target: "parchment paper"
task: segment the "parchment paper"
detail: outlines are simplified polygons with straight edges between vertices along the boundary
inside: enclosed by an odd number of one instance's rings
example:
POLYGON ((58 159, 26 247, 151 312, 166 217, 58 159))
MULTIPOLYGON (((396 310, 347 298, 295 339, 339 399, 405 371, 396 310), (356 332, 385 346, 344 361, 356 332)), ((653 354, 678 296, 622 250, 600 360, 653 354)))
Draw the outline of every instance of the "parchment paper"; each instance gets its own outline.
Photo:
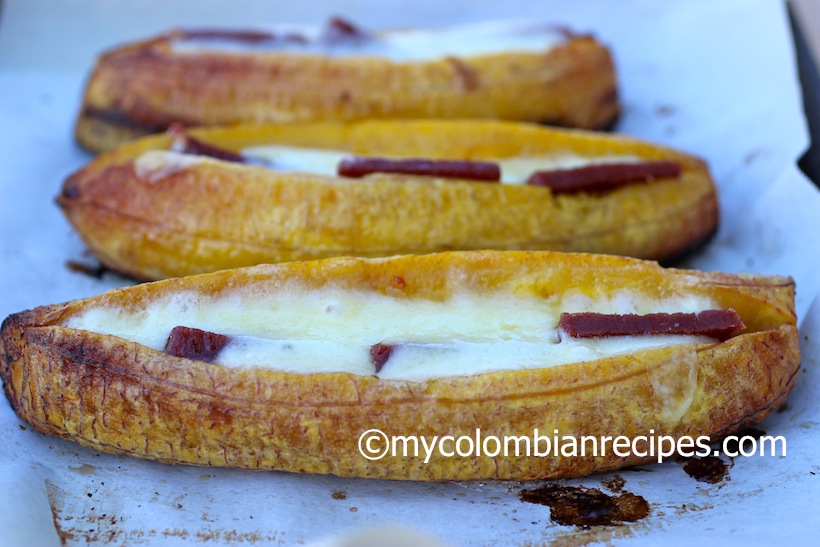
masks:
MULTIPOLYGON (((72 140, 72 124, 80 104, 81 88, 96 55, 106 48, 182 25, 252 26, 259 22, 320 23, 337 12, 372 28, 516 18, 553 20, 593 33, 612 46, 620 73, 624 111, 619 131, 694 152, 708 160, 721 192, 722 227, 712 244, 686 264, 697 268, 793 275, 797 282, 803 370, 786 409, 769 417, 759 428, 788 439, 786 458, 735 458, 726 481, 715 485, 694 481, 674 462, 621 471, 626 490, 642 496, 651 504, 651 516, 633 525, 585 530, 551 524, 548 507, 519 502, 517 483, 409 483, 276 473, 170 466, 102 454, 32 432, 18 420, 3 397, 0 404, 0 544, 12 546, 96 543, 118 545, 259 544, 337 544, 335 536, 381 525, 397 525, 446 544, 530 545, 554 541, 574 545, 603 541, 628 544, 739 544, 811 542, 820 525, 816 504, 820 474, 818 346, 820 323, 818 267, 820 194, 794 166, 807 141, 785 4, 766 0, 673 1, 489 2, 307 2, 55 1, 6 0, 0 24, 0 317, 35 306, 91 295, 131 281, 110 275, 98 280, 65 269, 67 259, 92 262, 52 201, 64 177, 90 159, 72 140)), ((567 483, 601 488, 609 473, 567 483)))

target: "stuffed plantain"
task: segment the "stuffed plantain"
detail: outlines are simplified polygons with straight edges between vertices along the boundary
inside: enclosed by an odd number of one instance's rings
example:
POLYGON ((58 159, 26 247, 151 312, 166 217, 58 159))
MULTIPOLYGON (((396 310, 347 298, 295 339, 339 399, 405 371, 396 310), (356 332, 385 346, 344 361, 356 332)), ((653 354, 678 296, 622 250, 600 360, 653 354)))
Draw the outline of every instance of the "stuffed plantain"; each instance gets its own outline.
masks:
POLYGON ((668 261, 704 243, 717 230, 718 206, 714 185, 705 164, 695 157, 625 137, 556 129, 514 122, 429 120, 302 124, 195 130, 173 129, 169 134, 143 139, 101 156, 67 180, 57 202, 84 240, 106 266, 141 279, 158 279, 272 262, 342 256, 374 256, 492 248, 597 252, 668 261))
POLYGON ((2 325, 2 376, 7 397, 18 415, 40 432, 59 436, 99 450, 165 462, 411 480, 532 479, 578 476, 652 460, 648 455, 586 454, 582 455, 473 454, 463 457, 391 455, 374 462, 357 452, 357 442, 364 431, 378 429, 390 436, 473 436, 476 430, 495 435, 528 435, 535 429, 567 435, 625 435, 709 436, 713 441, 759 422, 786 400, 800 367, 792 279, 664 269, 650 262, 612 256, 539 252, 455 252, 381 259, 343 258, 260 266, 139 285, 64 304, 43 307, 10 316, 2 325), (655 326, 627 334, 622 329, 648 320, 655 326), (610 333, 594 330, 610 321, 610 333))
POLYGON ((608 49, 594 39, 543 23, 488 23, 433 30, 406 30, 368 34, 347 22, 334 18, 324 30, 308 28, 260 31, 176 30, 155 38, 119 47, 101 56, 89 80, 76 129, 77 140, 92 151, 106 151, 134 138, 163 130, 175 122, 192 126, 373 118, 494 118, 540 122, 592 129, 603 128, 613 123, 619 111, 614 66, 608 49))

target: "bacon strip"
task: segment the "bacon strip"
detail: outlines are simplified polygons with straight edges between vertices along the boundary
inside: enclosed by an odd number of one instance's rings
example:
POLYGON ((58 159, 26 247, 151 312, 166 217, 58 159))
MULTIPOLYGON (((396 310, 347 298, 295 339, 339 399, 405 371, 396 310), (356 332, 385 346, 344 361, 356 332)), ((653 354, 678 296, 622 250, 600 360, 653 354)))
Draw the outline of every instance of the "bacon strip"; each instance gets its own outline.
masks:
POLYGON ((173 327, 163 352, 174 356, 186 358, 212 363, 230 340, 229 336, 214 333, 194 328, 182 326, 173 327))
POLYGON ((709 310, 698 313, 658 313, 642 315, 632 314, 604 314, 588 312, 574 313, 561 313, 559 327, 570 336, 574 338, 586 338, 616 336, 677 334, 684 335, 704 335, 723 340, 727 339, 737 332, 743 330, 745 326, 736 311, 732 309, 724 310, 709 310))
POLYGON ((500 178, 500 167, 497 163, 456 160, 402 159, 398 160, 373 157, 353 157, 343 159, 338 166, 338 174, 345 177, 358 178, 377 172, 433 176, 448 178, 467 179, 490 182, 498 182, 500 178))
POLYGON ((370 353, 371 358, 375 366, 375 372, 378 374, 389 359, 393 346, 382 344, 376 344, 371 346, 370 353))
POLYGON ((678 178, 681 173, 681 167, 679 163, 670 161, 648 161, 637 163, 615 163, 592 165, 571 169, 561 169, 535 172, 527 179, 527 184, 531 185, 548 187, 555 193, 563 193, 584 191, 607 190, 627 183, 644 181, 650 182, 658 178, 673 177, 678 178))
POLYGON ((206 143, 187 134, 182 126, 177 123, 169 127, 168 132, 172 138, 172 150, 180 153, 205 156, 225 161, 240 163, 248 163, 247 158, 240 154, 206 143))

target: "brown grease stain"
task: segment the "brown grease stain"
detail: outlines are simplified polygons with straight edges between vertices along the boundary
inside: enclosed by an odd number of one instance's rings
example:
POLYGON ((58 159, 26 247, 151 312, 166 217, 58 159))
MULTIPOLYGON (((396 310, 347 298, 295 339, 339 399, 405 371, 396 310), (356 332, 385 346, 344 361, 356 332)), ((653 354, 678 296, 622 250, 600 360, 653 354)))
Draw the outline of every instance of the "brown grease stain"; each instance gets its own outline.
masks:
POLYGON ((551 521, 563 525, 574 525, 586 528, 593 526, 619 526, 626 522, 635 522, 649 515, 651 509, 645 499, 640 496, 627 492, 612 496, 593 488, 547 485, 531 490, 521 490, 520 495, 521 501, 549 506, 551 521))
POLYGON ((63 507, 62 502, 64 495, 57 486, 47 479, 45 481, 46 492, 52 516, 53 524, 62 545, 66 545, 69 540, 73 540, 77 537, 72 533, 63 530, 59 523, 60 519, 60 513, 63 507))
POLYGON ((626 482, 620 475, 615 475, 609 479, 602 482, 603 486, 613 492, 618 493, 622 492, 626 482))
POLYGON ((84 476, 88 476, 93 474, 96 470, 95 466, 88 464, 84 464, 78 467, 73 467, 69 466, 70 470, 84 476))
POLYGON ((346 500, 347 498, 347 492, 342 490, 334 490, 331 495, 333 499, 338 500, 346 500))
POLYGON ((706 456, 701 458, 689 458, 683 466, 684 471, 690 476, 701 482, 716 484, 723 481, 727 476, 728 468, 725 462, 718 457, 712 456, 706 456))

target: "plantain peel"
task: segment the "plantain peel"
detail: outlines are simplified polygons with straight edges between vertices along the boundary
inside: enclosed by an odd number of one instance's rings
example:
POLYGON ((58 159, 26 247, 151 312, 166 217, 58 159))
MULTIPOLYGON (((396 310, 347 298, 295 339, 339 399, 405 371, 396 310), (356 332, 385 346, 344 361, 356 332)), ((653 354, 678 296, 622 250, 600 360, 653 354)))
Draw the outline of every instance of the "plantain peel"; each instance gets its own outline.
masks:
POLYGON ((655 460, 651 456, 604 454, 534 456, 523 453, 450 457, 435 451, 429 459, 396 453, 375 461, 363 457, 356 445, 363 432, 377 428, 389 436, 427 436, 529 435, 536 429, 549 435, 628 435, 708 436, 714 441, 756 424, 784 402, 795 383, 800 363, 792 280, 784 277, 711 273, 661 268, 655 263, 613 256, 543 252, 488 251, 442 253, 379 259, 342 258, 259 266, 133 286, 88 298, 13 314, 2 323, 2 376, 7 397, 18 416, 39 432, 55 435, 101 451, 172 463, 408 480, 537 479, 579 476, 655 460), (675 334, 618 336, 587 340, 568 337, 557 327, 560 313, 630 314, 699 313, 706 309, 732 310, 743 326, 726 337, 675 334), (187 353, 168 349, 180 328, 187 353), (202 339, 222 342, 203 354, 202 339), (191 333, 208 331, 210 337, 196 339, 191 333))
POLYGON ((717 230, 718 206, 714 184, 705 164, 698 158, 626 137, 556 129, 514 122, 417 120, 340 123, 331 122, 189 130, 187 135, 233 155, 245 154, 253 163, 239 163, 170 150, 175 137, 164 135, 144 138, 102 155, 66 180, 58 201, 71 224, 106 267, 146 280, 195 274, 258 264, 339 256, 371 257, 473 249, 548 250, 608 253, 669 262, 703 244, 717 230), (532 169, 585 165, 604 168, 616 161, 627 161, 627 166, 650 162, 673 163, 680 175, 626 183, 610 189, 563 193, 504 177, 525 177, 532 169), (346 155, 498 162, 502 167, 502 183, 485 183, 462 179, 379 172, 358 179, 337 175, 334 160, 346 155))

